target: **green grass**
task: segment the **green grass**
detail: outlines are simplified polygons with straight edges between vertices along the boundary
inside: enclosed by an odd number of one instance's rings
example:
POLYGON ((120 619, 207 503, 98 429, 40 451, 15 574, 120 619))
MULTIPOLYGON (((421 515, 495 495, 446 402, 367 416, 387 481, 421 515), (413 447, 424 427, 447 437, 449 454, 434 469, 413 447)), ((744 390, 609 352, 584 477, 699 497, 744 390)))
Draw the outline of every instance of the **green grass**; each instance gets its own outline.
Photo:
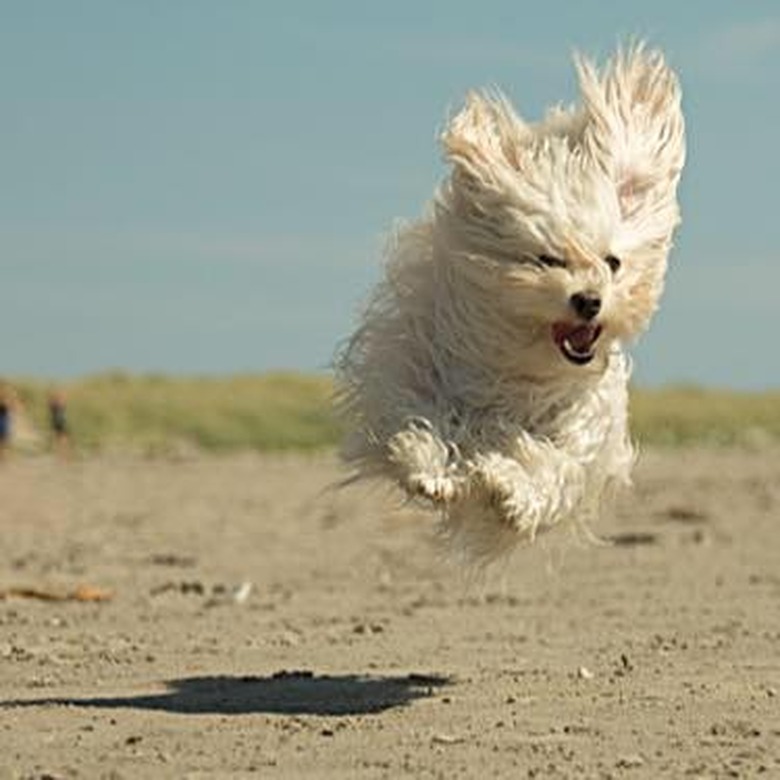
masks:
POLYGON ((743 393, 707 389, 694 386, 680 386, 654 390, 633 390, 631 398, 631 423, 633 436, 641 443, 678 446, 691 444, 750 445, 780 441, 780 390, 757 393, 743 393))
MULTIPOLYGON (((124 448, 159 454, 186 445, 214 452, 248 449, 263 451, 319 449, 334 446, 341 435, 331 409, 332 381, 327 377, 286 373, 208 378, 129 375, 115 371, 60 384, 68 397, 68 415, 75 446, 81 450, 124 448)), ((631 405, 632 436, 642 445, 679 446, 697 444, 739 445, 780 440, 780 391, 750 394, 685 387, 674 387, 656 390, 633 390, 631 405)), ((46 432, 46 396, 52 384, 39 381, 20 380, 13 382, 23 403, 25 414, 39 431, 46 432)))
MULTIPOLYGON (((216 378, 178 378, 158 376, 135 376, 114 372, 62 384, 68 398, 68 418, 74 443, 79 449, 136 448, 151 452, 161 451, 185 444, 212 451, 249 449, 262 450, 307 449, 327 447, 337 441, 339 432, 330 410, 331 383, 328 378, 279 373, 260 376, 236 376, 216 378)), ((39 430, 46 430, 46 396, 49 385, 39 382, 23 381, 16 384, 26 410, 39 430)))

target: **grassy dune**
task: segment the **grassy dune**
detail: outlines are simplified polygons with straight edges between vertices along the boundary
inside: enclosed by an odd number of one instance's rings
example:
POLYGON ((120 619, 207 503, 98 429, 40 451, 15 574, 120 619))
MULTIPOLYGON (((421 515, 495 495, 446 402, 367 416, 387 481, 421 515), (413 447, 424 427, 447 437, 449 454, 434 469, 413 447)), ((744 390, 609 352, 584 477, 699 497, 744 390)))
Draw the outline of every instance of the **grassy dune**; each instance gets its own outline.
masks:
MULTIPOLYGON (((68 396, 68 414, 74 441, 78 449, 132 448, 151 453, 169 451, 186 445, 212 451, 243 449, 270 450, 323 448, 336 444, 340 431, 330 409, 331 383, 328 377, 291 374, 246 375, 215 378, 177 378, 161 376, 132 376, 117 372, 84 378, 61 385, 68 396)), ((640 444, 676 446, 697 443, 732 445, 780 441, 780 391, 757 394, 744 394, 689 387, 633 391, 632 396, 632 432, 640 444)), ((22 401, 25 416, 40 433, 39 446, 46 442, 46 396, 52 384, 25 380, 13 382, 22 401)))
MULTIPOLYGON (((132 376, 116 372, 89 377, 62 386, 68 399, 68 418, 75 445, 83 449, 131 447, 153 452, 189 445, 212 451, 244 449, 271 450, 320 448, 331 444, 338 439, 338 430, 330 409, 331 384, 328 378, 288 374, 210 378, 178 378, 158 376, 132 376)), ((16 384, 26 410, 38 430, 46 431, 46 398, 49 385, 27 381, 16 384)))
POLYGON ((758 393, 741 393, 708 389, 692 386, 684 386, 652 390, 633 390, 631 398, 632 432, 637 441, 657 445, 676 445, 697 443, 727 445, 758 445, 771 442, 780 442, 780 390, 758 393))

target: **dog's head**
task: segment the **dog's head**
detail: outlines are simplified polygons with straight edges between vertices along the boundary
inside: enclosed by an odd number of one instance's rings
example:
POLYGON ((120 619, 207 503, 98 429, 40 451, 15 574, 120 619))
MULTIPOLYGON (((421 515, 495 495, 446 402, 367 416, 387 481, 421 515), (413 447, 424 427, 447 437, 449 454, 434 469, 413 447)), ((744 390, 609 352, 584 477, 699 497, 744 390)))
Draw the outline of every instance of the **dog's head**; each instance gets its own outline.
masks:
POLYGON ((659 301, 673 232, 680 219, 675 191, 684 162, 684 129, 678 82, 658 52, 648 52, 641 45, 618 55, 600 72, 584 59, 576 60, 583 102, 569 110, 555 109, 536 125, 522 121, 502 96, 472 94, 443 134, 443 146, 453 171, 437 197, 436 209, 452 270, 488 298, 487 305, 504 318, 513 319, 534 338, 526 347, 548 368, 580 370, 606 352, 612 340, 629 340, 645 329, 659 301))

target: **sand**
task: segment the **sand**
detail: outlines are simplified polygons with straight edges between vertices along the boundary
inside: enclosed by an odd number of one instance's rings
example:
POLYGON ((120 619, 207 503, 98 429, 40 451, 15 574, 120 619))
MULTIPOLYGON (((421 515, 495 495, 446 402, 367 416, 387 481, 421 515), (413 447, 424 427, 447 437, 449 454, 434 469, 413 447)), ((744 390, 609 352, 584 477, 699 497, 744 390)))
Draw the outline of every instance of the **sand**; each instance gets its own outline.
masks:
POLYGON ((112 456, 63 463, 47 458, 13 458, 0 464, 0 735, 0 778, 489 778, 675 778, 780 777, 780 451, 683 450, 643 454, 632 494, 594 530, 610 543, 584 542, 562 528, 478 581, 467 577, 433 547, 433 517, 379 488, 328 489, 343 476, 332 456, 190 456, 167 460, 112 456))

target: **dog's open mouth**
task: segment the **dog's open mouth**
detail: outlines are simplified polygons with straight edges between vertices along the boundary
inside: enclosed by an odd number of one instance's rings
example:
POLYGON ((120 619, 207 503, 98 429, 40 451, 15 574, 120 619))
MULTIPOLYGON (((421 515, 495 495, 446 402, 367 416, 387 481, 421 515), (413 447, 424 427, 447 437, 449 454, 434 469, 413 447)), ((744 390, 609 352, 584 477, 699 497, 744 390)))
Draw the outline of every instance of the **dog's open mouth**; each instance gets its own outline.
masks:
POLYGON ((602 327, 597 324, 575 324, 567 322, 556 322, 552 328, 552 337, 566 359, 577 365, 587 365, 595 356, 595 345, 602 331, 602 327))

